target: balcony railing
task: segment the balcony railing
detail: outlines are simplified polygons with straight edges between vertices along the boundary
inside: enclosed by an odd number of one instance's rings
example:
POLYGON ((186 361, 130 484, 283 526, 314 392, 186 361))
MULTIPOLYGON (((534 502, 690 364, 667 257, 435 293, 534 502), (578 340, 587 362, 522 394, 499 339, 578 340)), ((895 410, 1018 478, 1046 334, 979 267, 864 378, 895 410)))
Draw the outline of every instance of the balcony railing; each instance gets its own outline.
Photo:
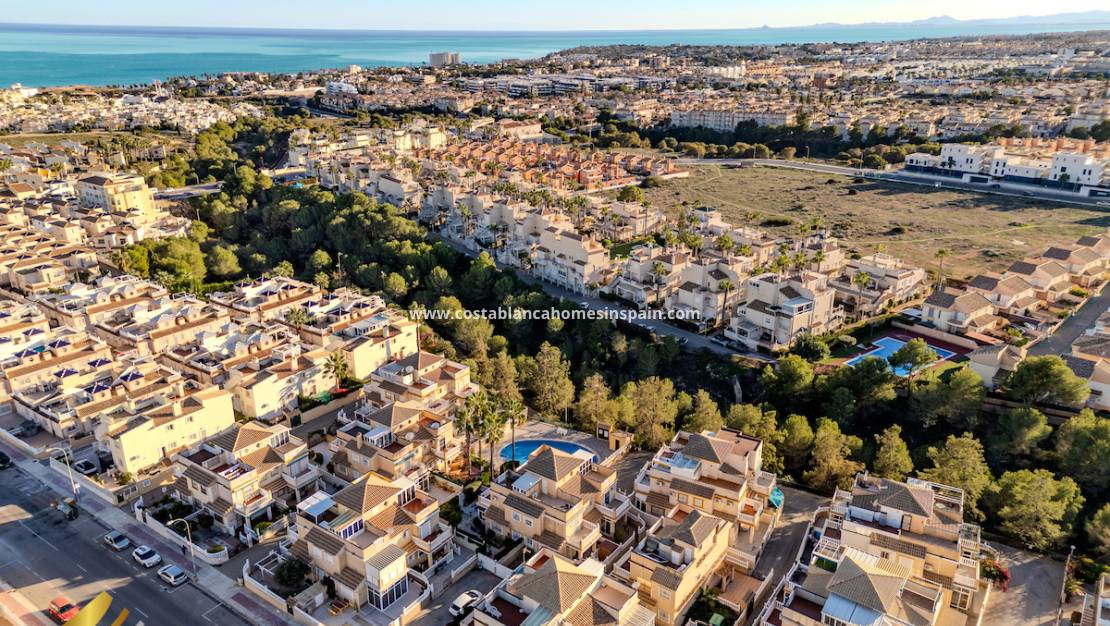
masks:
POLYGON ((298 489, 310 483, 319 478, 320 474, 319 468, 314 465, 309 464, 298 472, 293 472, 289 466, 283 467, 281 473, 283 477, 290 486, 298 489))
POLYGON ((753 490, 764 495, 769 495, 777 483, 777 475, 769 472, 761 471, 755 474, 755 479, 749 483, 753 490))
POLYGON ((598 503, 595 507, 606 517, 612 519, 617 519, 626 514, 631 506, 631 499, 619 493, 614 492, 610 494, 610 501, 608 505, 603 503, 598 503))
POLYGON ((453 538, 453 528, 440 521, 433 531, 428 536, 423 538, 413 535, 413 543, 420 549, 430 554, 433 553, 453 538))
POLYGON ((257 493, 242 502, 237 508, 244 514, 249 516, 267 507, 273 500, 272 494, 269 490, 259 489, 257 493))
POLYGON ((567 538, 568 543, 581 551, 587 546, 594 544, 600 537, 600 527, 596 524, 587 521, 583 521, 578 530, 573 536, 567 538))

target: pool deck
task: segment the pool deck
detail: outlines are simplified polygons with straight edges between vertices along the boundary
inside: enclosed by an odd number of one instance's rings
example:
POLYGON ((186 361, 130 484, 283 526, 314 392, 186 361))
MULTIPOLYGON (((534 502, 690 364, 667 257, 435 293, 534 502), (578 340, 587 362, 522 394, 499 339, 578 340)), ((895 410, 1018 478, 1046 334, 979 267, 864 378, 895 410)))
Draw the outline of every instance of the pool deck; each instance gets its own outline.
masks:
MULTIPOLYGON (((517 426, 515 438, 518 444, 524 440, 546 439, 571 443, 583 446, 595 454, 601 462, 605 461, 614 451, 609 450, 607 441, 579 431, 536 420, 532 420, 517 426)), ((497 445, 498 450, 511 442, 511 437, 505 437, 497 445)))
POLYGON ((842 365, 848 365, 852 360, 863 357, 880 347, 873 342, 886 338, 892 338, 904 342, 919 338, 923 340, 931 347, 951 352, 951 356, 937 361, 933 366, 965 355, 971 351, 964 347, 952 344, 927 336, 904 330, 895 330, 869 339, 859 344, 861 352, 838 362, 842 365))

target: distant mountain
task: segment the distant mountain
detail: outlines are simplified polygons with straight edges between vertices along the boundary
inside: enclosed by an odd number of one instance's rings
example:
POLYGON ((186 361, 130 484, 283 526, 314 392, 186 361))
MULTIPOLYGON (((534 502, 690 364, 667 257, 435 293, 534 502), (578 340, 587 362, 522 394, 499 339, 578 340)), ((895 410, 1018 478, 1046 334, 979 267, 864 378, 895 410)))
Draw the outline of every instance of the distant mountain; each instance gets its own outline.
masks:
POLYGON ((832 22, 815 24, 810 27, 880 26, 908 25, 913 26, 936 26, 962 24, 967 25, 1023 25, 1050 24, 1054 25, 1069 24, 1100 24, 1110 23, 1110 11, 1102 10, 1091 10, 1093 11, 1062 13, 1040 16, 1033 16, 1029 15, 999 18, 990 18, 966 20, 962 20, 946 15, 938 16, 906 22, 871 22, 859 24, 845 24, 832 22))

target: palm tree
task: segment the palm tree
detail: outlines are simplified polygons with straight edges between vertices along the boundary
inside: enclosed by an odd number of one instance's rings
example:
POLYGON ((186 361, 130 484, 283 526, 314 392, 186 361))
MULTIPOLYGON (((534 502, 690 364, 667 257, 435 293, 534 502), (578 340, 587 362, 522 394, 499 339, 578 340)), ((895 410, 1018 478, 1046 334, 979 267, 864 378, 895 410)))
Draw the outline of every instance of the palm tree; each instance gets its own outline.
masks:
POLYGON ((518 421, 522 420, 526 418, 526 407, 520 399, 516 398, 511 398, 503 403, 503 409, 510 425, 511 447, 511 460, 516 461, 515 446, 515 431, 518 421))
POLYGON ((717 247, 723 252, 727 254, 733 249, 734 243, 731 238, 727 235, 722 235, 716 239, 716 243, 717 247))
POLYGON ((852 277, 852 282, 857 288, 857 299, 856 308, 857 320, 861 320, 863 316, 862 309, 863 304, 862 299, 862 290, 871 283, 871 277, 867 272, 861 271, 852 277))
POLYGON ((464 434, 464 447, 466 478, 469 482, 472 471, 471 448, 475 433, 479 431, 483 406, 486 402, 484 396, 486 392, 482 389, 465 399, 463 406, 457 413, 457 422, 464 434))
POLYGON ((659 302, 661 293, 660 284, 661 286, 660 279, 668 273, 665 265, 659 261, 655 261, 652 266, 652 275, 653 275, 656 288, 656 301, 659 302))
POLYGON ((502 438, 504 429, 507 419, 507 415, 501 411, 495 410, 492 406, 487 404, 488 408, 483 414, 482 429, 483 438, 485 442, 489 447, 490 471, 491 481, 494 475, 494 457, 496 445, 502 438))
POLYGON ((820 267, 823 262, 826 258, 826 254, 823 250, 819 250, 812 256, 812 262, 816 267, 818 272, 820 271, 820 267))
POLYGON ((349 372, 349 365, 344 355, 340 351, 336 351, 329 354, 323 366, 324 372, 334 378, 336 388, 340 387, 342 382, 347 376, 349 372))
POLYGON ((942 247, 935 252, 934 256, 938 261, 937 284, 940 288, 943 284, 943 273, 944 259, 951 255, 951 250, 942 247))
POLYGON ((287 310, 284 317, 284 321, 288 324, 298 329, 298 330, 309 322, 309 317, 306 311, 302 308, 298 307, 294 307, 287 310))
MULTIPOLYGON (((734 287, 732 281, 728 279, 725 279, 718 282, 718 288, 725 293, 725 310, 723 313, 727 314, 729 306, 729 294, 734 287)), ((724 318, 723 314, 721 317, 724 318)))

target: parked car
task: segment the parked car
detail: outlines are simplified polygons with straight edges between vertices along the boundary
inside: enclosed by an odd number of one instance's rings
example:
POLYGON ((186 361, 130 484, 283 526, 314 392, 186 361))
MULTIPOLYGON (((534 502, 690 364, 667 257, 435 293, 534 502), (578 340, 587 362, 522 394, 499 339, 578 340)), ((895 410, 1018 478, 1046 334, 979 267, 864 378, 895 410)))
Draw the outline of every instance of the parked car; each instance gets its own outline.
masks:
POLYGON ((37 433, 41 430, 41 426, 36 422, 32 420, 25 420, 8 431, 14 436, 22 438, 29 437, 37 433))
POLYGON ((10 468, 13 464, 11 457, 7 454, 1 451, 0 452, 0 470, 10 468))
POLYGON ((77 519, 79 512, 74 498, 70 497, 64 499, 57 503, 56 508, 62 515, 64 519, 71 521, 77 519))
POLYGON ((73 463, 72 468, 79 473, 86 476, 94 476, 99 473, 97 465, 89 460, 82 459, 73 463))
POLYGON ((116 551, 121 551, 131 546, 131 542, 124 534, 117 530, 114 530, 103 536, 104 543, 116 551))
POLYGON ((132 552, 132 556, 135 561, 144 567, 149 568, 158 565, 162 562, 162 558, 158 552, 145 545, 141 545, 132 552))
POLYGON ((476 590, 468 590, 458 596, 449 607, 449 612, 456 617, 460 617, 480 602, 483 597, 481 593, 476 590))
POLYGON ((74 618, 80 610, 78 606, 65 597, 60 595, 52 600, 48 606, 47 612, 54 621, 62 624, 74 618))
POLYGON ((161 579, 171 586, 176 587, 186 582, 188 578, 186 574, 179 566, 172 565, 166 565, 159 569, 157 573, 161 579))

